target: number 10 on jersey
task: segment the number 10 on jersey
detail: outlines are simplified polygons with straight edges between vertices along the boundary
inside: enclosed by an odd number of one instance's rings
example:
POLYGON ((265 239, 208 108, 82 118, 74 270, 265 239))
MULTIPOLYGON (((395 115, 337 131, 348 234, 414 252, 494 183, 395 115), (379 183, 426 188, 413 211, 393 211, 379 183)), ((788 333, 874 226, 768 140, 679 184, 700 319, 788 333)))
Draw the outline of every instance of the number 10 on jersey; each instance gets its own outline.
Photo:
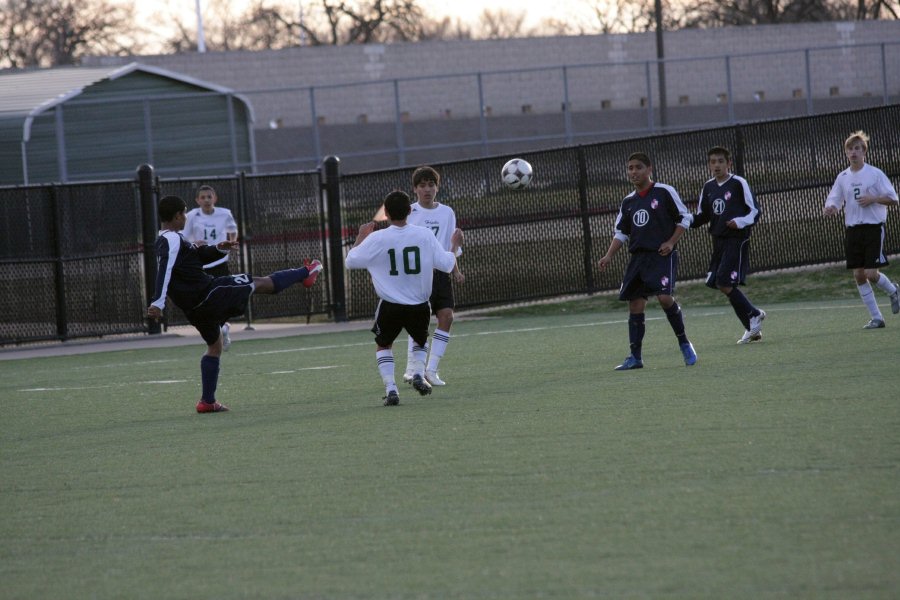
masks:
MULTIPOLYGON (((416 246, 402 248, 402 254, 403 270, 405 274, 419 274, 421 271, 420 248, 416 246)), ((388 250, 390 265, 389 275, 394 276, 399 276, 397 261, 396 250, 392 248, 388 250)))

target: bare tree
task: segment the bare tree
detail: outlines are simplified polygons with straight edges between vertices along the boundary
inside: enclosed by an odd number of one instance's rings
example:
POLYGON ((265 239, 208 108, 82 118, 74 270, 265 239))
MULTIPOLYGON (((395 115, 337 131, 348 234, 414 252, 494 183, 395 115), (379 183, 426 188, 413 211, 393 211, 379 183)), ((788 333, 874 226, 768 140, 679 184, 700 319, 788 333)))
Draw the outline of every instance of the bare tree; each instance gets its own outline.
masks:
POLYGON ((419 30, 417 39, 420 41, 433 40, 464 40, 473 39, 473 34, 472 27, 458 19, 460 18, 453 19, 446 17, 440 20, 433 20, 427 17, 419 22, 418 26, 419 30))
POLYGON ((0 0, 0 68, 44 67, 77 64, 85 54, 122 55, 139 49, 138 43, 125 32, 134 32, 133 5, 126 3, 114 3, 107 0, 0 0))
POLYGON ((817 22, 844 20, 857 20, 890 18, 897 19, 900 12, 900 1, 896 0, 732 0, 728 1, 714 0, 690 0, 681 5, 687 16, 682 23, 687 27, 710 27, 784 23, 817 22))
MULTIPOLYGON (((255 0, 239 16, 232 13, 228 0, 210 0, 207 4, 204 18, 207 47, 214 50, 253 50, 282 48, 297 45, 302 38, 310 45, 332 45, 432 39, 437 32, 449 31, 449 22, 442 26, 426 18, 416 0, 368 0, 356 2, 327 0, 305 3, 306 8, 302 21, 296 5, 284 2, 276 4, 262 0, 255 0)), ((166 44, 170 51, 192 50, 197 48, 192 26, 181 23, 177 33, 166 44)))
MULTIPOLYGON (((206 0, 203 8, 204 38, 207 49, 217 51, 240 50, 261 50, 291 46, 291 31, 280 15, 277 9, 267 8, 264 0, 257 0, 242 12, 233 12, 232 3, 227 0, 206 0)), ((193 19, 186 21, 170 15, 164 20, 175 25, 175 33, 164 42, 165 51, 174 53, 196 51, 198 47, 196 25, 193 19)))
POLYGON ((515 14, 505 9, 501 8, 496 10, 486 9, 480 15, 475 37, 487 39, 501 39, 523 37, 528 37, 535 32, 525 29, 525 16, 522 12, 515 14))
MULTIPOLYGON (((685 0, 681 1, 669 0, 663 2, 664 27, 668 30, 696 27, 714 27, 764 24, 876 19, 900 19, 900 0, 685 0)), ((559 19, 544 22, 544 28, 558 34, 614 33, 652 31, 655 27, 653 11, 646 2, 638 0, 582 0, 594 16, 590 21, 573 22, 569 20, 559 19)))

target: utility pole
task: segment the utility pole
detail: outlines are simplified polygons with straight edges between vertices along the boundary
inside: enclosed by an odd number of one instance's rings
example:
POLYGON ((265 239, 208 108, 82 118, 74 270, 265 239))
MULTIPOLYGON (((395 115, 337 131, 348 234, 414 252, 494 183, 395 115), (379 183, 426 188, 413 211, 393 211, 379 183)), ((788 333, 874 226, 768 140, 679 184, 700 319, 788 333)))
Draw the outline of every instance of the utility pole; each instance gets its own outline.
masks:
POLYGON ((299 0, 299 46, 306 46, 307 42, 307 38, 306 33, 304 27, 304 15, 303 0, 299 0))
POLYGON ((197 25, 197 48, 199 53, 206 53, 206 48, 200 0, 195 1, 197 25))
POLYGON ((667 116, 666 85, 664 55, 663 32, 662 0, 655 0, 656 43, 657 48, 658 70, 659 103, 660 119, 660 126, 664 129, 667 124, 667 116))

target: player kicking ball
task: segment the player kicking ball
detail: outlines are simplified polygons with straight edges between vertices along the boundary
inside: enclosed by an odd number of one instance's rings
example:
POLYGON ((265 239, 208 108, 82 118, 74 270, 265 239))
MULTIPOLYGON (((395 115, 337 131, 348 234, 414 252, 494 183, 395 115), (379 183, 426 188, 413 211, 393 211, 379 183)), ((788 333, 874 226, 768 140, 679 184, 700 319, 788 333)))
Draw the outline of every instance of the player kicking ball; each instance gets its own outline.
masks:
POLYGON ((186 203, 178 196, 166 196, 159 201, 158 209, 161 231, 155 243, 157 266, 155 293, 146 314, 155 321, 162 317, 167 296, 178 306, 207 343, 207 350, 200 362, 202 387, 201 398, 196 407, 197 413, 211 413, 229 411, 227 407, 216 400, 216 392, 223 346, 222 324, 229 319, 244 314, 252 293, 275 294, 297 283, 311 288, 324 266, 316 259, 303 267, 278 271, 266 277, 253 277, 243 274, 213 277, 204 271, 203 266, 239 247, 238 240, 225 240, 214 245, 198 246, 189 243, 180 235, 186 221, 186 203))

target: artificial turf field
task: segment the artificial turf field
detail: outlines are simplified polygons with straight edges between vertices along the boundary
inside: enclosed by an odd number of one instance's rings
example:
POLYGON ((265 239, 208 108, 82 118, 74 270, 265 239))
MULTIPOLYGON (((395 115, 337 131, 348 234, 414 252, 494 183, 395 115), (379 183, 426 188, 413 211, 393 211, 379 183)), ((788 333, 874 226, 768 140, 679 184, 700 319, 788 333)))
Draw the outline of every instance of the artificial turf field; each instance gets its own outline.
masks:
POLYGON ((0 440, 0 598, 896 598, 900 592, 900 320, 883 305, 888 328, 864 332, 865 310, 857 300, 768 304, 763 343, 736 346, 741 326, 724 303, 683 309, 700 362, 687 369, 661 310, 649 310, 642 371, 613 372, 627 352, 626 310, 460 320, 441 372, 448 385, 423 398, 402 384, 400 407, 382 408, 371 333, 355 332, 240 342, 224 357, 218 396, 232 412, 199 416, 192 411, 199 394, 199 347, 114 352, 0 362, 2 433, 0 440))

